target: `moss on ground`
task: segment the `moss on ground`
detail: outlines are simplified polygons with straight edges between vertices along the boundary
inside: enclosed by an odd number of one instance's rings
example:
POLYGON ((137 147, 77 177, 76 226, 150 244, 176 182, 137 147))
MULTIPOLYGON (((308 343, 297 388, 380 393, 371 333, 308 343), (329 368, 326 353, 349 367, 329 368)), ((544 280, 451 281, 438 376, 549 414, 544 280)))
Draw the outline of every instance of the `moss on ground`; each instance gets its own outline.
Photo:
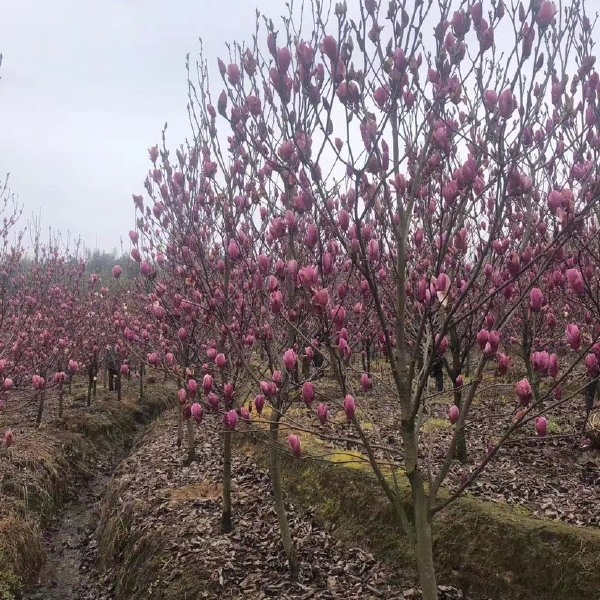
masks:
MULTIPOLYGON (((441 581, 455 584, 472 597, 492 597, 497 600, 598 600, 600 596, 600 531, 535 518, 526 509, 464 497, 449 506, 434 520, 434 547, 436 566, 441 581)), ((368 549, 377 557, 406 572, 414 570, 414 555, 409 543, 394 517, 389 503, 368 468, 356 468, 357 463, 334 459, 330 462, 310 460, 299 461, 287 456, 283 459, 284 477, 288 492, 295 501, 312 508, 318 519, 334 525, 337 537, 344 542, 360 545, 368 549)))

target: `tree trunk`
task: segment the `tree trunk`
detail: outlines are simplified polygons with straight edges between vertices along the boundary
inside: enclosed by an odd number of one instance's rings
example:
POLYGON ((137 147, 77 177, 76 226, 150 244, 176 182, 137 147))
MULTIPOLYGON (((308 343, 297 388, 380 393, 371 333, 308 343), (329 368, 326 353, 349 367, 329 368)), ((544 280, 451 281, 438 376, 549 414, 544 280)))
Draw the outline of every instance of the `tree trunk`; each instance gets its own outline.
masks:
POLYGON ((120 373, 119 372, 116 376, 117 396, 118 401, 122 401, 122 377, 120 373))
POLYGON ((410 419, 402 422, 402 434, 405 450, 405 459, 406 471, 411 487, 414 516, 415 550, 419 580, 422 593, 422 600, 437 600, 437 587, 433 559, 433 544, 428 506, 428 499, 423 478, 418 461, 418 438, 415 428, 414 420, 410 419))
POLYGON ((45 390, 44 392, 43 390, 38 392, 38 408, 36 418, 36 427, 40 427, 42 419, 44 406, 45 396, 45 390))
POLYGON ((64 395, 64 391, 62 383, 60 383, 59 386, 59 392, 58 396, 59 402, 59 418, 63 418, 63 403, 64 405, 63 399, 64 395))
POLYGON ((178 418, 178 431, 176 440, 176 444, 177 448, 181 448, 183 440, 183 427, 184 415, 183 417, 184 407, 180 406, 178 418))
POLYGON ((342 373, 339 367, 338 358, 335 350, 332 346, 328 346, 329 354, 333 372, 334 372, 334 376, 337 382, 340 387, 340 390, 344 390, 345 385, 342 373))
POLYGON ((302 357, 302 375, 304 379, 308 379, 310 376, 310 362, 307 357, 304 354, 302 357))
POLYGON ((144 363, 142 362, 140 363, 139 380, 140 383, 139 388, 139 400, 142 401, 144 400, 144 386, 143 382, 144 370, 144 363))
POLYGON ((92 395, 93 385, 93 376, 90 374, 88 374, 88 378, 87 399, 87 407, 91 406, 92 395))
POLYGON ((107 386, 107 377, 108 369, 105 367, 103 370, 103 389, 106 390, 107 386))
POLYGON ((192 420, 188 419, 186 424, 187 426, 188 453, 188 461, 191 465, 191 463, 196 460, 195 451, 194 426, 192 420))
POLYGON ((273 488, 274 503, 279 525, 281 538, 288 562, 290 574, 290 578, 294 581, 298 580, 300 569, 300 565, 290 529, 284 504, 283 491, 283 487, 280 464, 280 451, 278 442, 279 430, 279 412, 270 424, 270 471, 273 488))
MULTIPOLYGON (((455 451, 455 458, 462 464, 466 464, 468 460, 467 441, 465 427, 463 426, 458 429, 457 443, 455 451)), ((461 411, 462 395, 462 390, 454 388, 454 403, 461 411)))
POLYGON ((232 452, 232 432, 226 429, 224 433, 223 458, 223 501, 222 508, 221 533, 228 533, 232 531, 232 517, 231 494, 232 472, 231 456, 232 452))
POLYGON ((417 564, 417 568, 422 595, 423 600, 438 600, 437 587, 433 559, 433 545, 431 527, 427 512, 427 504, 424 497, 422 502, 415 499, 415 523, 416 545, 415 549, 417 564))

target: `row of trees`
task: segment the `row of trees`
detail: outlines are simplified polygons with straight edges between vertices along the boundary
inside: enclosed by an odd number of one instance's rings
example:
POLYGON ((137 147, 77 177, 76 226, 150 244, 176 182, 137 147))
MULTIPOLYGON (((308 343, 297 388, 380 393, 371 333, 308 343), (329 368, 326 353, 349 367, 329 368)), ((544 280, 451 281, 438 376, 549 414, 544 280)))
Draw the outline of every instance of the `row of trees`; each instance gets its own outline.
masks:
POLYGON ((195 457, 193 424, 210 411, 223 420, 223 532, 232 530, 232 435, 242 421, 266 426, 275 506, 292 578, 300 569, 285 510, 280 468, 282 430, 292 453, 300 458, 304 436, 359 445, 414 548, 424 600, 437 598, 430 527, 435 515, 465 491, 514 433, 527 426, 546 436, 545 414, 595 382, 600 373, 600 267, 598 170, 600 80, 593 55, 592 24, 582 0, 564 6, 544 0, 524 4, 467 0, 360 0, 356 6, 311 4, 304 14, 291 9, 280 27, 257 14, 256 35, 246 43, 235 43, 213 73, 203 58, 188 64, 190 139, 171 154, 165 139, 149 150, 151 165, 143 195, 134 195, 138 226, 129 235, 141 278, 124 285, 121 276, 131 265, 115 266, 110 277, 87 271, 84 263, 54 242, 36 245, 34 261, 24 261, 20 238, 9 244, 18 212, 4 187, 0 369, 4 396, 15 385, 37 396, 41 423, 46 389, 55 385, 62 403, 63 387, 77 369, 87 372, 90 398, 102 364, 127 375, 126 357, 159 370, 178 382, 180 406, 179 446, 187 425, 188 461, 195 457), (439 495, 454 460, 467 461, 469 428, 492 378, 515 374, 514 399, 484 457, 473 456, 474 465, 455 492, 439 495), (424 447, 423 426, 432 368, 441 355, 447 359, 454 401, 448 415, 454 429, 442 462, 435 470, 424 447), (373 387, 392 400, 395 408, 384 418, 399 433, 401 444, 387 443, 379 434, 380 411, 370 411, 366 400, 373 387), (370 367, 374 355, 385 357, 391 377, 382 377, 370 367), (330 373, 336 389, 319 384, 324 371, 330 373), (404 477, 411 497, 402 493, 404 477))
POLYGON ((344 430, 329 415, 343 410, 377 479, 414 547, 424 599, 437 598, 432 548, 431 520, 469 486, 516 430, 535 425, 539 436, 548 433, 543 411, 559 406, 599 376, 599 248, 598 226, 599 76, 594 67, 592 24, 583 1, 514 3, 447 0, 393 1, 360 0, 357 7, 312 5, 304 14, 290 11, 279 30, 271 20, 257 15, 256 35, 246 43, 234 43, 214 73, 202 57, 188 69, 191 138, 171 154, 165 142, 149 150, 152 166, 145 183, 146 195, 133 196, 138 216, 132 254, 151 289, 152 311, 161 335, 147 360, 179 377, 183 419, 201 421, 207 409, 223 416, 223 532, 231 529, 231 436, 241 420, 249 420, 250 409, 268 424, 274 499, 292 577, 299 567, 284 508, 279 461, 281 427, 295 427, 288 440, 291 451, 301 457, 302 430, 324 440, 344 440, 344 430), (439 496, 454 459, 467 460, 469 420, 477 417, 479 395, 488 393, 484 377, 522 371, 526 374, 514 387, 514 407, 497 426, 497 436, 455 493, 439 496), (454 403, 449 415, 455 429, 440 467, 433 471, 423 450, 422 427, 432 365, 443 354, 448 360, 454 403), (390 418, 401 437, 400 445, 385 444, 378 436, 377 413, 370 414, 363 399, 375 385, 396 402, 390 418), (371 372, 370 360, 376 351, 388 359, 392 383, 371 372), (338 389, 326 393, 316 380, 327 367, 338 389), (304 404, 314 417, 310 424, 289 408, 304 404), (307 368, 316 355, 326 357, 320 368, 307 368), (401 493, 401 476, 409 482, 410 500, 401 493))
MULTIPOLYGON (((34 223, 31 229, 31 245, 26 251, 23 230, 19 230, 20 207, 6 182, 2 188, 2 221, 0 257, 0 382, 0 411, 4 408, 12 395, 22 401, 33 400, 37 402, 36 425, 41 425, 46 397, 49 391, 55 392, 59 398, 58 416, 63 417, 65 391, 70 390, 73 376, 81 372, 87 380, 87 405, 95 398, 97 381, 102 372, 109 367, 119 378, 122 371, 127 374, 129 367, 123 362, 130 357, 138 363, 139 359, 129 346, 123 332, 123 319, 152 319, 144 295, 140 295, 135 279, 120 281, 123 269, 116 265, 103 280, 99 273, 92 272, 81 257, 77 244, 71 251, 57 234, 45 242, 41 241, 39 227, 34 223)), ((12 443, 15 437, 9 432, 4 436, 12 443)))

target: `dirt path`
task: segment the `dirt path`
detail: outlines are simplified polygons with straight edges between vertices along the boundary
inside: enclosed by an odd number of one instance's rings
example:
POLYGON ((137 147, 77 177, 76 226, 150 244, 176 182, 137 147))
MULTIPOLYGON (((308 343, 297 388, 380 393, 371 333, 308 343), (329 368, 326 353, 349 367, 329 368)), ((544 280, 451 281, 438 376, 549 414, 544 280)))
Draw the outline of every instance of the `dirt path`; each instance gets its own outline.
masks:
POLYGON ((109 592, 100 592, 95 570, 96 554, 96 544, 94 534, 98 521, 102 494, 109 480, 115 464, 105 466, 98 475, 78 489, 76 497, 67 503, 58 516, 57 522, 44 533, 44 544, 47 555, 47 561, 41 572, 38 585, 23 596, 26 600, 109 600, 111 597, 109 592))

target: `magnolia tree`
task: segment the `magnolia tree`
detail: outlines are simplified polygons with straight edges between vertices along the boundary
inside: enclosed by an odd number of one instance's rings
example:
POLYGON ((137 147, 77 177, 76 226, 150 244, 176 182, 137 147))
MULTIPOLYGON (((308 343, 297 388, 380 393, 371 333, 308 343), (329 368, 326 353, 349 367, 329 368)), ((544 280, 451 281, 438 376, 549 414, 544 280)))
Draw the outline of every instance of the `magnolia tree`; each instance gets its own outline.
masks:
MULTIPOLYGON (((165 264, 161 258, 162 267, 159 280, 146 271, 146 277, 137 281, 142 283, 137 300, 144 305, 144 311, 138 311, 137 319, 133 319, 131 314, 123 320, 124 332, 133 356, 139 356, 140 362, 146 362, 152 369, 161 371, 165 379, 169 378, 176 382, 179 389, 178 395, 180 407, 176 445, 180 447, 183 441, 183 426, 186 422, 188 447, 188 461, 195 461, 194 431, 190 413, 198 392, 193 390, 197 384, 194 377, 199 375, 204 353, 204 340, 201 334, 206 332, 202 325, 199 308, 196 303, 186 299, 188 295, 194 296, 189 279, 178 275, 173 263, 165 264)), ((137 233, 132 231, 129 235, 136 244, 138 239, 137 233)), ((194 420, 198 422, 202 420, 202 414, 196 414, 194 420)), ((145 262, 142 271, 146 269, 145 262)))
MULTIPOLYGON (((140 273, 156 285, 152 310, 155 316, 164 319, 169 313, 175 321, 184 319, 177 329, 163 322, 165 334, 171 333, 168 343, 173 358, 167 362, 177 362, 178 372, 185 374, 190 365, 185 363, 192 357, 200 363, 204 372, 201 390, 196 378, 190 377, 180 391, 180 400, 185 415, 201 421, 200 399, 212 410, 223 415, 223 502, 222 531, 231 531, 231 454, 232 432, 237 427, 242 365, 234 351, 232 331, 246 337, 251 317, 243 293, 243 267, 236 257, 237 241, 229 243, 238 227, 248 219, 241 207, 227 201, 232 193, 243 194, 243 183, 231 166, 232 177, 220 185, 213 177, 218 170, 229 175, 228 165, 211 160, 210 146, 199 148, 180 148, 172 165, 165 146, 160 153, 158 147, 149 149, 153 168, 146 181, 146 189, 152 202, 146 207, 142 196, 133 196, 139 212, 138 231, 129 234, 134 246, 132 257, 140 263, 140 273), (160 272, 166 276, 164 283, 159 279, 160 272), (174 285, 170 278, 180 278, 174 285)), ((155 352, 148 355, 157 366, 167 358, 163 348, 162 356, 155 352)))
MULTIPOLYGON (((582 256, 597 244, 598 160, 598 77, 592 52, 592 26, 581 1, 565 7, 546 1, 508 7, 502 3, 435 1, 380 3, 362 0, 354 12, 339 2, 331 13, 314 4, 312 14, 289 14, 279 32, 268 19, 250 45, 234 44, 228 61, 218 61, 223 88, 213 103, 206 64, 200 62, 198 82, 191 84, 190 113, 195 143, 179 150, 173 164, 165 147, 151 149, 152 170, 146 184, 151 206, 136 195, 142 241, 134 256, 147 278, 160 277, 161 263, 168 262, 189 287, 184 300, 207 331, 205 393, 215 395, 225 417, 224 523, 230 513, 230 433, 237 423, 240 382, 256 392, 256 411, 269 402, 272 432, 293 402, 303 401, 315 416, 314 435, 337 440, 329 414, 337 406, 353 427, 376 476, 414 548, 424 599, 437 598, 431 531, 432 518, 466 489, 515 432, 535 419, 538 435, 547 433, 542 411, 566 400, 558 391, 584 358, 589 377, 598 335, 589 283, 585 310, 569 309, 553 319, 551 304, 568 298, 595 275, 582 256), (484 372, 491 363, 499 376, 511 369, 510 351, 518 340, 528 375, 515 387, 515 414, 498 424, 499 436, 453 494, 437 498, 459 448, 466 449, 469 420, 476 417, 484 372), (441 464, 435 470, 423 448, 422 429, 429 377, 436 360, 448 352, 454 397, 449 417, 455 428, 441 464), (402 447, 384 445, 378 436, 377 417, 360 398, 375 384, 381 386, 397 406, 386 418, 400 434, 402 447), (298 357, 308 363, 320 346, 338 385, 338 395, 320 398, 312 371, 298 368, 298 357), (376 345, 388 358, 392 383, 380 381, 354 358, 376 345), (409 502, 400 492, 398 465, 411 488, 409 502), (468 383, 463 375, 470 356, 474 359, 468 383), (557 285, 555 271, 568 283, 557 285), (368 417, 374 427, 361 426, 368 417)), ((293 573, 294 546, 286 537, 285 515, 277 511, 293 573)), ((300 437, 292 433, 288 442, 295 455, 301 455, 300 437)))

